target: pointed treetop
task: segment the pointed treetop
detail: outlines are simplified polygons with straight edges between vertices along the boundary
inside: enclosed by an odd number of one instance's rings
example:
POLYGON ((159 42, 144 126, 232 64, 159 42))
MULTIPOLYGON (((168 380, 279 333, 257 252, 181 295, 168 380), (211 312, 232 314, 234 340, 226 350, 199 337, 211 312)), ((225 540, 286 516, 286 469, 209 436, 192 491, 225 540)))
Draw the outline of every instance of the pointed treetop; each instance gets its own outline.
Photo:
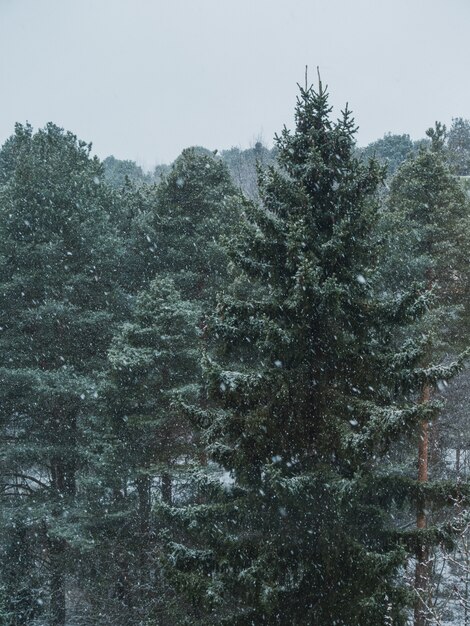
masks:
POLYGON ((320 73, 319 66, 317 66, 317 72, 318 80, 319 92, 321 95, 322 91, 322 84, 321 77, 320 73))

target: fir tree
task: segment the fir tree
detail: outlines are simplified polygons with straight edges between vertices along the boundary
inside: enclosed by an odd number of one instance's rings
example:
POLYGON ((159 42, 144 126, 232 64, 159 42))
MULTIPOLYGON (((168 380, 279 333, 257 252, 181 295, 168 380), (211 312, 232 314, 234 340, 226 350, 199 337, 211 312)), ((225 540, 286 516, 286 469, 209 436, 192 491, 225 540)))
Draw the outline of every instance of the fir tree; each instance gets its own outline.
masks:
POLYGON ((208 301, 223 284, 226 277, 226 254, 221 245, 221 238, 229 234, 240 216, 239 195, 231 182, 228 170, 222 161, 211 153, 195 148, 189 148, 184 150, 158 185, 135 186, 130 183, 121 190, 123 212, 118 216, 119 226, 126 243, 126 262, 124 268, 129 292, 135 294, 147 288, 156 275, 165 275, 170 277, 185 298, 208 301))
MULTIPOLYGON (((296 110, 296 127, 293 133, 285 129, 277 140, 279 168, 272 168, 260 179, 261 206, 247 206, 242 232, 232 244, 232 257, 238 276, 233 288, 221 298, 211 332, 219 341, 219 348, 205 360, 210 407, 190 410, 202 428, 210 458, 231 475, 231 484, 219 487, 225 496, 214 504, 207 503, 172 511, 173 518, 184 520, 194 543, 170 545, 169 575, 183 588, 187 588, 195 609, 188 623, 373 625, 385 623, 404 623, 405 592, 398 577, 406 556, 387 511, 397 490, 397 481, 385 479, 381 458, 394 440, 412 431, 431 407, 418 404, 413 399, 423 379, 429 380, 438 372, 415 368, 424 349, 419 341, 405 340, 406 330, 425 311, 429 298, 414 291, 384 293, 375 287, 380 253, 374 231, 378 214, 376 192, 384 173, 374 160, 363 165, 354 155, 354 123, 347 109, 336 123, 331 121, 327 94, 320 84, 319 90, 301 89, 296 110), (385 485, 377 498, 376 484, 379 476, 385 485)), ((411 483, 400 491, 413 498, 411 483)))

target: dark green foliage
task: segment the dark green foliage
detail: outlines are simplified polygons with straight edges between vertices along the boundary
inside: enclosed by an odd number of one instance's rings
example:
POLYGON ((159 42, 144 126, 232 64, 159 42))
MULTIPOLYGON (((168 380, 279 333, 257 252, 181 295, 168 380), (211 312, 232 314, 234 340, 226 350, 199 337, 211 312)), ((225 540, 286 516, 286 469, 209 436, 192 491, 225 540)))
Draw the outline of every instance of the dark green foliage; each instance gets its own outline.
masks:
POLYGON ((196 305, 183 300, 170 279, 157 279, 150 284, 149 289, 138 296, 132 321, 123 324, 113 339, 109 352, 112 382, 109 403, 115 429, 122 442, 121 461, 128 455, 130 464, 137 463, 138 471, 149 472, 152 467, 162 464, 164 473, 181 456, 188 443, 185 437, 186 430, 175 406, 175 394, 184 388, 190 394, 192 385, 198 378, 198 328, 200 311, 196 305))
MULTIPOLYGON (((463 356, 453 359, 448 354, 465 343, 467 311, 457 304, 468 297, 468 200, 453 172, 464 173, 466 120, 455 120, 446 142, 444 127, 437 125, 419 151, 407 135, 389 135, 361 150, 355 148, 355 126, 348 110, 332 122, 327 93, 321 88, 300 91, 294 132, 282 131, 272 151, 257 143, 251 150, 225 150, 220 156, 202 148, 189 148, 172 164, 147 175, 132 161, 92 159, 90 146, 51 124, 37 132, 20 124, 0 152, 0 622, 8 626, 77 623, 172 626, 185 624, 374 626, 405 623, 412 597, 403 579, 409 558, 424 542, 451 549, 460 526, 451 523, 448 511, 469 501, 468 487, 449 481, 445 460, 433 466, 433 482, 417 484, 407 442, 421 420, 436 421, 442 402, 416 403, 422 385, 439 386, 462 368, 463 356), (416 502, 428 502, 433 522, 424 532, 413 529, 416 502), (378 205, 386 168, 393 177, 387 204, 378 205)), ((468 445, 455 431, 452 442, 468 445)))
MULTIPOLYGON (((34 540, 28 520, 18 518, 14 520, 9 520, 5 526, 8 530, 6 541, 2 542, 0 556, 2 564, 3 599, 4 615, 0 611, 1 623, 13 626, 26 626, 44 613, 45 593, 41 577, 35 562, 43 557, 34 540)), ((34 531, 41 532, 40 528, 36 527, 34 531)))
POLYGON ((377 159, 380 163, 386 167, 387 175, 392 176, 399 167, 416 149, 415 145, 408 134, 396 135, 388 133, 382 138, 377 140, 358 150, 360 157, 366 161, 371 158, 377 159))
MULTIPOLYGON (((382 269, 385 285, 395 284, 404 278, 411 282, 421 282, 432 293, 432 297, 439 308, 427 322, 427 328, 420 329, 427 333, 433 354, 439 353, 449 360, 448 355, 468 347, 468 272, 469 230, 468 223, 470 208, 468 197, 457 178, 453 175, 448 165, 445 144, 445 128, 439 124, 427 133, 431 140, 431 145, 410 158, 400 167, 390 185, 390 194, 380 222, 384 238, 387 242, 387 263, 383 264, 382 269)), ((436 377, 432 385, 442 391, 446 386, 436 377)), ((451 410, 453 421, 458 407, 454 404, 451 410)), ((449 396, 452 405, 452 392, 449 396)))
POLYGON ((103 368, 116 310, 123 310, 123 302, 117 287, 120 241, 110 224, 115 199, 102 182, 102 168, 97 159, 90 158, 90 146, 51 124, 33 134, 31 127, 18 125, 3 154, 0 194, 0 345, 2 356, 0 371, 0 422, 2 505, 13 512, 22 506, 28 507, 26 531, 30 542, 44 548, 45 566, 37 565, 50 588, 50 623, 58 626, 64 623, 64 581, 68 544, 76 538, 78 507, 77 495, 78 477, 86 461, 83 424, 98 393, 97 372, 103 368))
POLYGON ((468 300, 462 297, 466 291, 466 259, 468 252, 468 234, 469 204, 468 197, 456 178, 452 175, 447 164, 444 146, 444 128, 439 125, 427 132, 433 142, 430 148, 420 150, 418 154, 407 160, 397 172, 391 183, 387 211, 382 224, 389 229, 387 235, 392 245, 388 260, 388 270, 394 268, 398 275, 406 271, 410 280, 427 282, 429 287, 433 286, 441 303, 452 304, 468 300))
POLYGON ((336 124, 331 121, 327 95, 320 85, 320 91, 300 90, 294 133, 285 130, 277 140, 279 168, 270 168, 260 179, 261 206, 246 206, 242 232, 231 243, 233 261, 240 274, 232 290, 220 300, 211 333, 219 340, 219 350, 205 363, 210 407, 192 413, 202 428, 210 455, 234 480, 217 502, 172 513, 186 523, 195 543, 186 549, 174 545, 173 557, 180 586, 192 591, 195 611, 188 623, 267 624, 404 624, 405 591, 398 582, 406 554, 393 536, 393 523, 386 510, 356 488, 372 479, 389 444, 411 430, 430 408, 416 405, 411 398, 430 372, 414 371, 424 346, 414 340, 400 342, 400 336, 424 313, 426 302, 416 294, 377 293, 375 283, 380 250, 373 235, 378 216, 376 193, 384 172, 374 160, 363 165, 354 155, 354 124, 347 110, 336 124))
MULTIPOLYGON (((156 501, 163 500, 168 504, 179 497, 180 482, 186 466, 197 453, 196 442, 176 400, 177 394, 192 398, 197 394, 199 378, 198 355, 200 310, 194 303, 183 301, 170 278, 155 278, 147 289, 138 296, 131 322, 122 325, 114 337, 109 352, 110 371, 106 394, 106 410, 109 422, 111 447, 105 457, 104 482, 114 481, 119 498, 114 495, 103 521, 109 532, 101 537, 100 548, 106 556, 106 546, 119 546, 121 567, 127 580, 125 587, 120 590, 115 576, 107 582, 114 587, 116 595, 122 597, 123 606, 107 604, 107 612, 114 615, 117 610, 132 623, 157 610, 163 612, 165 599, 164 588, 159 576, 157 532, 162 523, 151 512, 156 501), (113 477, 105 474, 112 468, 113 477), (119 525, 114 523, 119 515, 119 525)), ((101 575, 105 581, 110 573, 103 571, 101 575)))
POLYGON ((111 585, 114 590, 114 602, 101 599, 106 612, 132 624, 146 616, 157 615, 159 620, 172 613, 167 606, 170 599, 160 575, 158 534, 163 530, 162 522, 151 510, 160 501, 167 503, 184 498, 187 469, 196 463, 200 452, 198 438, 182 411, 181 400, 196 402, 201 382, 200 355, 204 342, 204 318, 215 290, 221 286, 227 274, 227 258, 219 239, 227 233, 238 212, 236 195, 225 165, 211 153, 196 148, 185 151, 175 162, 170 172, 158 186, 126 186, 120 194, 125 208, 120 228, 127 242, 125 280, 130 292, 140 292, 130 298, 131 316, 115 333, 108 352, 109 366, 108 381, 102 409, 107 431, 103 466, 97 469, 103 484, 113 484, 113 492, 102 520, 107 533, 100 535, 99 551, 107 563, 109 545, 120 544, 118 567, 100 569, 99 577, 102 587, 111 585), (124 576, 127 584, 119 586, 116 582, 124 576))
POLYGON ((184 296, 195 300, 208 300, 221 286, 226 276, 226 255, 221 246, 221 237, 230 233, 239 218, 239 199, 232 183, 227 169, 221 160, 210 154, 206 154, 195 148, 184 150, 173 165, 170 174, 166 176, 157 189, 156 203, 152 217, 158 249, 160 250, 159 263, 159 271, 171 275, 184 296))
POLYGON ((206 301, 214 297, 215 292, 223 285, 227 272, 227 257, 221 246, 221 238, 229 234, 240 217, 239 197, 232 183, 226 166, 210 152, 197 148, 191 148, 183 151, 159 185, 136 187, 129 184, 122 192, 122 204, 125 208, 120 221, 120 227, 127 242, 127 256, 125 266, 130 291, 135 293, 146 288, 153 277, 158 274, 171 276, 177 288, 182 290, 183 297, 200 301, 206 301))
MULTIPOLYGON (((430 146, 407 160, 399 169, 391 183, 389 200, 382 221, 389 247, 388 262, 384 265, 386 282, 394 284, 399 276, 407 275, 409 280, 421 282, 429 292, 438 307, 416 331, 427 335, 428 350, 422 354, 422 369, 429 370, 434 369, 437 375, 426 378, 436 401, 447 387, 447 381, 452 375, 440 377, 438 368, 429 368, 430 360, 439 358, 448 363, 452 355, 468 347, 468 269, 468 226, 469 206, 468 197, 448 165, 448 152, 445 145, 445 127, 439 124, 426 133, 431 141, 430 146)), ((425 551, 432 556, 431 561, 436 564, 434 575, 429 568, 424 586, 432 599, 433 606, 438 607, 438 593, 435 586, 455 586, 455 579, 440 578, 439 571, 447 557, 446 553, 456 542, 461 531, 461 525, 453 522, 456 502, 464 503, 468 498, 467 489, 454 482, 456 475, 452 460, 465 437, 467 424, 457 419, 459 412, 459 399, 452 382, 447 393, 448 407, 441 401, 434 415, 429 421, 430 441, 428 451, 418 450, 419 441, 414 442, 413 448, 400 450, 402 472, 414 478, 418 453, 427 466, 427 473, 433 485, 423 485, 423 493, 417 502, 426 503, 417 512, 426 522, 426 529, 414 529, 406 534, 405 542, 420 555, 425 551)), ((411 503, 410 518, 414 511, 411 503)))

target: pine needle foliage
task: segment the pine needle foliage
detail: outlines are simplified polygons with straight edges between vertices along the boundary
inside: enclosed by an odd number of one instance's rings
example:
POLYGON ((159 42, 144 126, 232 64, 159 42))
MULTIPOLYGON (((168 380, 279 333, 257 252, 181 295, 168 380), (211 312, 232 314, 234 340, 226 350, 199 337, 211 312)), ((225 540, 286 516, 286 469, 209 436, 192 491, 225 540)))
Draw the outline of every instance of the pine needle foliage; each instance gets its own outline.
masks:
MULTIPOLYGON (((90 157, 91 146, 51 123, 36 132, 28 125, 19 125, 0 153, 0 349, 3 357, 0 366, 0 476, 4 515, 1 521, 2 535, 11 548, 19 528, 23 529, 32 547, 29 567, 50 586, 49 612, 52 625, 61 626, 65 620, 65 578, 69 548, 82 540, 77 528, 81 514, 79 480, 87 464, 87 441, 86 424, 93 421, 93 405, 98 394, 98 375, 106 365, 106 350, 115 320, 125 307, 117 276, 122 242, 110 224, 116 198, 103 184, 102 167, 98 159, 90 157), (40 553, 45 563, 33 556, 40 553)), ((11 549, 8 558, 14 560, 18 573, 23 571, 24 554, 19 545, 16 553, 11 549)))

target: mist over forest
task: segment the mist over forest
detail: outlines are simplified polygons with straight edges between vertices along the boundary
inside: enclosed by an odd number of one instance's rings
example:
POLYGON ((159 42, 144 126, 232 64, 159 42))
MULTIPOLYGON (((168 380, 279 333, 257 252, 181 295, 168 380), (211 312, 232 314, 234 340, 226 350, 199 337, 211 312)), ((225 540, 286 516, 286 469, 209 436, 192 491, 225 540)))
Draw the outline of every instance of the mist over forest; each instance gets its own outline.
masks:
POLYGON ((456 116, 448 128, 438 122, 418 139, 390 133, 362 148, 356 144, 356 123, 347 106, 338 120, 332 115, 329 92, 320 81, 298 89, 293 128, 280 128, 271 149, 258 140, 252 147, 212 151, 200 146, 186 148, 175 161, 146 172, 132 160, 93 157, 92 145, 52 122, 40 129, 19 122, 0 150, 0 622, 6 626, 276 626, 470 625, 470 416, 469 338, 470 314, 470 120, 456 116))

